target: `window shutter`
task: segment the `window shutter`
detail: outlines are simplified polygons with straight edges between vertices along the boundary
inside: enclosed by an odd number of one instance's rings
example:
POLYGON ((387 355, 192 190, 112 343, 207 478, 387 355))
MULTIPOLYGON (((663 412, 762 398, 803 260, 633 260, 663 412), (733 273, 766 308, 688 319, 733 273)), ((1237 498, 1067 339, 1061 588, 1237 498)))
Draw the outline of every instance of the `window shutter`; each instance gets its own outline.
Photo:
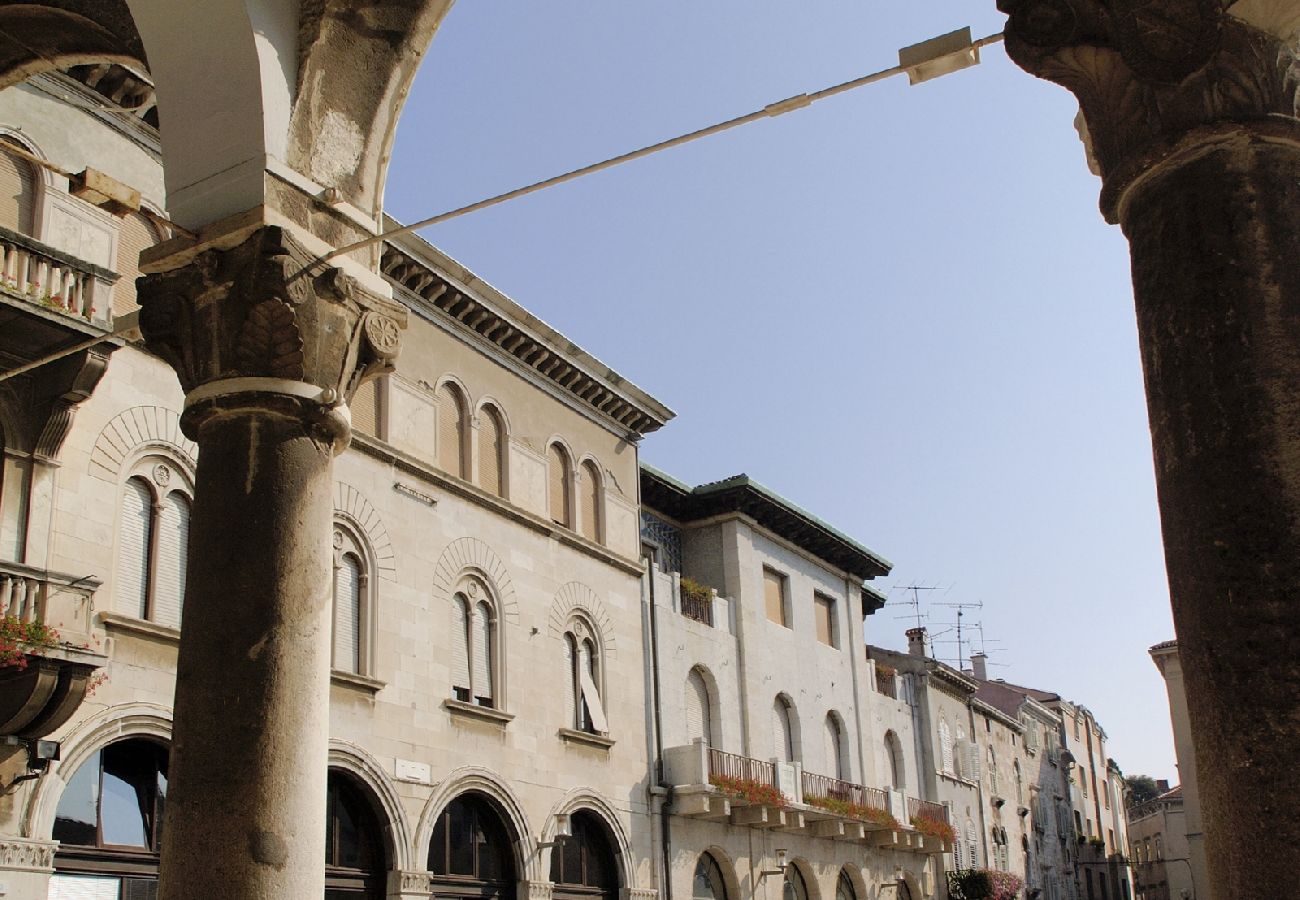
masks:
POLYGON ((952 774, 954 771, 954 761, 953 748, 950 729, 946 721, 941 720, 939 726, 939 733, 941 753, 941 767, 943 772, 952 774))
POLYGON ((981 766, 981 762, 979 745, 973 741, 965 743, 966 770, 963 774, 968 778, 972 780, 977 780, 980 778, 981 766))
POLYGON ((479 469, 480 483, 484 490, 499 496, 503 496, 502 469, 502 460, 503 450, 502 430, 498 416, 493 409, 485 407, 480 417, 479 440, 479 469))
POLYGON ((439 465, 444 471, 459 477, 464 477, 463 433, 464 419, 462 406, 457 390, 449 385, 444 385, 437 391, 438 415, 438 455, 439 465))
POLYGON ((609 731, 602 701, 591 670, 584 667, 579 670, 579 680, 589 727, 591 731, 604 734, 609 731))
POLYGON ((782 625, 786 625, 786 619, 784 605, 784 577, 771 569, 763 568, 766 613, 769 620, 782 625))
POLYGON ((131 212, 122 218, 120 223, 115 267, 120 276, 112 289, 112 312, 117 316, 137 309, 135 279, 139 277, 139 256, 142 251, 159 243, 161 239, 156 228, 141 213, 131 212))
POLYGON ((361 385, 356 392, 350 405, 350 410, 352 426, 360 432, 374 436, 378 436, 378 426, 380 399, 381 379, 374 379, 361 385))
POLYGON ((339 670, 356 673, 360 671, 361 595, 361 564, 353 553, 344 553, 336 570, 333 667, 339 670))
POLYGON ((475 608, 473 668, 473 690, 475 698, 484 701, 482 705, 491 706, 494 694, 493 685, 491 648, 492 644, 491 637, 492 621, 490 608, 486 602, 480 601, 475 608))
POLYGON ((548 487, 550 516, 552 520, 567 527, 571 526, 571 518, 569 488, 569 465, 566 453, 560 446, 553 444, 548 447, 548 487))
POLYGON ((775 756, 779 762, 789 763, 794 761, 793 738, 788 706, 778 697, 774 705, 774 718, 775 756))
POLYGON ((582 533, 585 537, 594 542, 599 542, 599 523, 601 492, 601 485, 598 471, 590 461, 583 463, 582 469, 583 479, 582 494, 581 525, 582 533))
POLYGON ((834 646, 834 599, 817 593, 814 597, 817 639, 826 645, 834 646))
POLYGON ((578 648, 578 694, 580 700, 578 714, 578 729, 583 730, 590 730, 592 726, 590 708, 586 694, 586 683, 591 681, 590 672, 593 665, 593 648, 589 641, 583 639, 578 648))
POLYGON ((470 689, 471 683, 469 657, 469 613, 467 601, 462 595, 457 594, 453 599, 452 610, 452 682, 453 692, 459 698, 467 701, 471 698, 470 689))
MULTIPOLYGON (((118 608, 131 615, 144 619, 147 615, 148 553, 152 511, 152 492, 139 479, 133 478, 127 481, 123 494, 119 531, 119 555, 116 579, 115 594, 118 608)), ((0 153, 0 159, 9 158, 0 153)))
MULTIPOLYGON (((0 224, 27 235, 31 235, 34 227, 34 214, 36 195, 36 175, 31 165, 6 152, 0 152, 0 224)), ((10 141, 0 140, 0 151, 6 146, 13 146, 10 141)))
POLYGON ((692 741, 696 738, 702 738, 706 745, 711 745, 711 728, 708 692, 702 676, 696 671, 692 670, 687 679, 685 695, 687 742, 692 741))
POLYGON ((159 525, 157 566, 153 618, 155 622, 172 627, 180 628, 185 584, 190 516, 190 502, 182 493, 173 490, 163 502, 159 525))
POLYGON ((564 641, 564 711, 567 727, 573 728, 579 726, 576 696, 577 666, 575 640, 571 634, 566 634, 564 641))
POLYGON ((838 726, 834 718, 828 715, 824 724, 825 756, 827 771, 834 773, 834 777, 839 780, 845 780, 841 748, 841 738, 838 726))

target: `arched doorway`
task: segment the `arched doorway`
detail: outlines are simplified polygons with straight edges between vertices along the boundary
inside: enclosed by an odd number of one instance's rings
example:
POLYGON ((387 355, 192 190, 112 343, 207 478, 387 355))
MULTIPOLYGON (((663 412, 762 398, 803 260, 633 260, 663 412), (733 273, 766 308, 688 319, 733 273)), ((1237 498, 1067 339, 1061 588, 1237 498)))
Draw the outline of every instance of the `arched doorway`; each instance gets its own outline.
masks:
POLYGON ((440 813, 435 823, 428 856, 428 869, 433 875, 433 896, 450 898, 498 898, 505 900, 514 897, 516 888, 516 870, 513 852, 514 839, 496 803, 482 793, 471 791, 457 796, 440 813))
POLYGON ((553 896, 555 900, 616 900, 619 889, 618 861, 609 829, 597 815, 588 811, 575 811, 571 818, 571 836, 562 840, 552 852, 550 877, 554 885, 553 896))
POLYGON ((325 900, 383 900, 385 875, 384 850, 380 837, 382 830, 372 804, 360 784, 341 771, 330 769, 327 783, 326 878, 325 900))
POLYGON ((783 889, 783 900, 810 900, 806 882, 797 864, 791 863, 786 866, 783 889))
POLYGON ((50 900, 72 900, 83 897, 151 897, 158 876, 159 846, 167 787, 168 749, 164 744, 140 737, 114 742, 94 752, 70 777, 57 806, 51 838, 60 841, 49 891, 50 900))

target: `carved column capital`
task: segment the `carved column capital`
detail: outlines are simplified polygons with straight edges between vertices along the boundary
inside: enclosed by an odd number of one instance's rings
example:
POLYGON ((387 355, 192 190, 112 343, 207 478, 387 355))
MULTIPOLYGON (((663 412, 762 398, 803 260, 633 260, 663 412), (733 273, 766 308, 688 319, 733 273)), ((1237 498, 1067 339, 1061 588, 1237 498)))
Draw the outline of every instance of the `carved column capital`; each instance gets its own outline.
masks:
POLYGON ((140 325, 147 347, 173 366, 188 397, 187 411, 198 403, 238 394, 283 395, 291 406, 337 408, 349 401, 364 381, 392 370, 407 320, 404 306, 367 289, 341 269, 316 262, 315 257, 279 226, 262 226, 234 247, 206 249, 181 267, 149 275, 139 280, 140 325))
POLYGON ((1006 31, 1006 51, 1026 72, 1068 88, 1078 98, 1085 127, 1082 131, 1096 172, 1103 178, 1101 205, 1108 222, 1120 221, 1125 191, 1153 170, 1184 157, 1197 146, 1251 134, 1300 143, 1300 124, 1297 120, 1296 44, 1272 31, 1252 25, 1225 10, 1224 0, 998 0, 998 7, 1010 16, 1006 31))

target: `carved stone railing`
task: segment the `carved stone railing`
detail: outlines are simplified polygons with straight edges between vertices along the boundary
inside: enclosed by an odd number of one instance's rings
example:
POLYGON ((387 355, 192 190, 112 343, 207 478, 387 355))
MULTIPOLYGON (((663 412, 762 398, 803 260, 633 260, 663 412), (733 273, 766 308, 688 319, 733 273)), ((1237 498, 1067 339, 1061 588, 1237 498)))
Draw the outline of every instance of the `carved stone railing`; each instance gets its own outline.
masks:
POLYGON ((93 594, 100 584, 98 578, 80 577, 40 569, 17 563, 0 561, 0 616, 9 617, 25 623, 36 623, 56 629, 62 640, 75 644, 89 643, 93 606, 93 594))
POLYGON ((107 325, 111 318, 111 289, 118 276, 112 271, 78 259, 21 233, 0 226, 0 293, 100 325, 107 325))

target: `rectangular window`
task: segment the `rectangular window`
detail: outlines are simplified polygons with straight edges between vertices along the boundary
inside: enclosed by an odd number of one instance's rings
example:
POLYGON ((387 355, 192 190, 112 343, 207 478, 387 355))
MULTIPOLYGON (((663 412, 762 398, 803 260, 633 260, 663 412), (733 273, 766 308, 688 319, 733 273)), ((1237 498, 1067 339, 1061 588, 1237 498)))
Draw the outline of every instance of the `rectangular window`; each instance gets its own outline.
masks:
POLYGON ((837 646, 835 623, 835 599, 819 593, 814 595, 814 602, 817 639, 821 642, 833 647, 837 646))
POLYGON ((768 620, 789 628, 786 599, 786 577, 782 574, 764 566, 763 572, 766 612, 768 620))

